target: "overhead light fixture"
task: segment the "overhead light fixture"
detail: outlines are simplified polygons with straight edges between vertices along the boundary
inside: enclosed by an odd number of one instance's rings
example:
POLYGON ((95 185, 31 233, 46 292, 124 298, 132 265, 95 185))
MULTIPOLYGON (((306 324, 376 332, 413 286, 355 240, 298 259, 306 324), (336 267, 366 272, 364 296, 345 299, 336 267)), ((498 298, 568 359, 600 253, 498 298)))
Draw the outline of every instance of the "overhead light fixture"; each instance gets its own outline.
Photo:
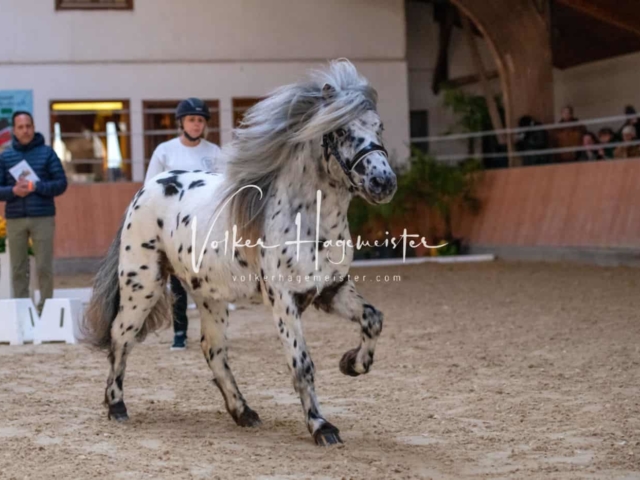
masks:
POLYGON ((110 102, 64 102, 54 103, 51 108, 54 111, 105 111, 122 110, 124 106, 123 102, 110 102))

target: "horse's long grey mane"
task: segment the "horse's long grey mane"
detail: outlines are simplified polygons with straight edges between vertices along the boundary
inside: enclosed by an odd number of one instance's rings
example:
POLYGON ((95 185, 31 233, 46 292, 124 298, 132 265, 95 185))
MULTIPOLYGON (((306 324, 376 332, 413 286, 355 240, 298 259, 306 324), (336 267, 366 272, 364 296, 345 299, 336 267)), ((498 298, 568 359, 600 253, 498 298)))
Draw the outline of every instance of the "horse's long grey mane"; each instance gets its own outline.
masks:
MULTIPOLYGON (((300 153, 300 146, 309 147, 313 141, 320 142, 323 135, 343 126, 363 114, 366 110, 375 108, 377 103, 377 93, 349 61, 343 59, 330 62, 328 69, 312 72, 309 80, 279 88, 248 110, 242 123, 234 132, 234 140, 222 150, 226 164, 226 175, 222 205, 244 186, 253 185, 260 187, 263 193, 262 200, 256 188, 246 188, 232 198, 228 206, 230 213, 230 226, 238 225, 238 237, 255 243, 262 234, 264 223, 264 208, 272 186, 281 173, 300 153), (327 84, 334 88, 323 92, 323 87, 327 84)), ((251 252, 258 249, 247 249, 251 252)))

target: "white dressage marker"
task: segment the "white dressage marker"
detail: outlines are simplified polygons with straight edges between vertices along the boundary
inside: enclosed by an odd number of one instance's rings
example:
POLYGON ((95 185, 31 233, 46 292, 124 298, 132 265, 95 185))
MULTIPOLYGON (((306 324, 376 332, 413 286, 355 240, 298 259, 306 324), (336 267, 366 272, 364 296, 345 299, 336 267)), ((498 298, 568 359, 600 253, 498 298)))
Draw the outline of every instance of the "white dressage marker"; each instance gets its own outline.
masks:
POLYGON ((80 336, 79 327, 83 311, 82 300, 74 298, 70 299, 53 298, 45 301, 40 321, 35 331, 34 344, 40 344, 43 342, 49 342, 62 341, 71 344, 75 344, 80 336))
POLYGON ((37 327, 39 323, 39 317, 35 306, 30 298, 23 298, 21 299, 6 299, 0 300, 0 312, 2 312, 0 324, 0 343, 4 343, 8 342, 11 345, 21 345, 26 342, 34 342, 34 331, 37 327))
MULTIPOLYGON (((64 298, 79 299, 83 305, 87 305, 90 301, 91 296, 92 292, 92 288, 76 288, 54 289, 53 298, 57 298, 64 299, 64 298)), ((35 299, 33 300, 37 303, 40 299, 40 290, 35 290, 34 295, 35 299)))

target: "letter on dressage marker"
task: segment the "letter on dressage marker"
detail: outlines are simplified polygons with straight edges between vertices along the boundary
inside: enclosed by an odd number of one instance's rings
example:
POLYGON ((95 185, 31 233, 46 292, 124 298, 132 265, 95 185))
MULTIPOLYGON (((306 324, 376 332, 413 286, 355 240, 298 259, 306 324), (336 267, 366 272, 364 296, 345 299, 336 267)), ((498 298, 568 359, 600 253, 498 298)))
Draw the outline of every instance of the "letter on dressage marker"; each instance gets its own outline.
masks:
POLYGON ((54 298, 52 299, 46 299, 39 324, 35 331, 34 344, 40 344, 44 342, 65 342, 71 344, 76 344, 79 337, 79 326, 83 311, 81 299, 68 299, 54 298))

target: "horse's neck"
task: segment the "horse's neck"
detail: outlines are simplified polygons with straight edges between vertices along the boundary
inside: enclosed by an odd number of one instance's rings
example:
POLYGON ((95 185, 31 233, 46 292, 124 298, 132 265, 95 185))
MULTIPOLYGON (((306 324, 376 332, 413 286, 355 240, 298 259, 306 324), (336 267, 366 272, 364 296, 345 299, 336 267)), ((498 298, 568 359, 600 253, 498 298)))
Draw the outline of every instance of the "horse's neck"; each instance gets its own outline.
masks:
POLYGON ((290 205, 289 212, 283 212, 293 216, 300 212, 304 224, 310 222, 315 231, 317 211, 317 201, 320 200, 321 209, 320 218, 321 229, 325 230, 334 225, 338 216, 346 216, 350 201, 352 196, 349 192, 347 187, 330 178, 323 168, 321 158, 297 158, 292 164, 277 180, 274 199, 287 198, 290 205))

